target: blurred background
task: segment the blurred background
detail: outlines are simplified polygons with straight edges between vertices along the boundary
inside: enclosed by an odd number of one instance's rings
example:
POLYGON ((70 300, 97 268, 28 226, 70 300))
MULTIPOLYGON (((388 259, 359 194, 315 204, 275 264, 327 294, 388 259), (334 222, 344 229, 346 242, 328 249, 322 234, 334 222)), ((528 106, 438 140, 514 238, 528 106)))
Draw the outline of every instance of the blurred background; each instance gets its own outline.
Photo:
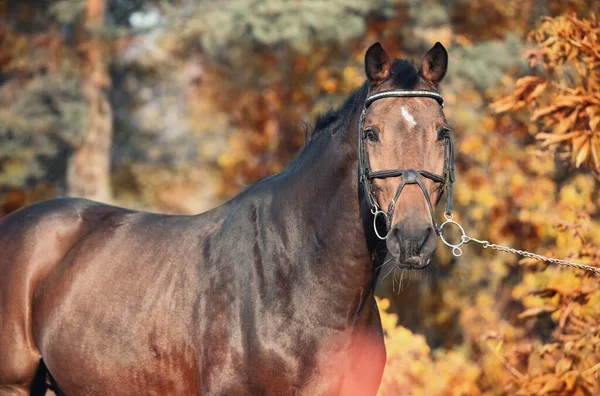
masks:
MULTIPOLYGON (((80 196, 123 206, 166 213, 193 214, 215 207, 258 179, 284 168, 305 141, 305 131, 317 114, 335 106, 364 81, 363 55, 370 44, 379 40, 390 54, 417 61, 437 41, 443 42, 450 54, 449 72, 442 86, 446 100, 446 113, 455 131, 458 177, 455 187, 456 216, 470 235, 518 248, 600 266, 600 44, 599 1, 583 0, 209 0, 0 0, 0 217, 28 203, 59 196, 80 196)), ((434 271, 387 278, 378 291, 386 336, 388 359, 380 395, 564 395, 600 395, 600 284, 598 276, 555 267, 470 245, 458 259, 440 245, 434 271)))

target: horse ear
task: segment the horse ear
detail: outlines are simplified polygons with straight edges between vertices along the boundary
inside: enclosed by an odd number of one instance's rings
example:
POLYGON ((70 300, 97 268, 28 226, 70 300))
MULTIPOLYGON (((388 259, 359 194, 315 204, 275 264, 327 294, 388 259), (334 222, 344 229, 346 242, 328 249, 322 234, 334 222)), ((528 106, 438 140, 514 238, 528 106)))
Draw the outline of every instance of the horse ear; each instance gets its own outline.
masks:
POLYGON ((419 69, 419 73, 423 78, 437 86, 442 80, 446 74, 448 63, 448 54, 442 43, 437 42, 425 55, 419 69))
POLYGON ((389 75, 390 67, 391 63, 388 55, 379 42, 377 42, 368 49, 365 55, 365 72, 371 86, 377 85, 383 82, 389 75))

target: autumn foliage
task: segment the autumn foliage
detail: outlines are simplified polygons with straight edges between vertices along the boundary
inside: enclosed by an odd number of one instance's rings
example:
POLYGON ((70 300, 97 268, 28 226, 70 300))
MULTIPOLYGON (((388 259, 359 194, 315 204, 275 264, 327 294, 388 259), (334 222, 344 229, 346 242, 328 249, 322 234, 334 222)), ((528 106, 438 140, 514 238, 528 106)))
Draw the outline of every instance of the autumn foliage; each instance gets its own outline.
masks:
POLYGON ((542 147, 558 148, 570 154, 575 167, 587 164, 600 174, 600 84, 600 25, 593 14, 589 19, 583 20, 573 16, 562 16, 554 19, 546 17, 539 27, 528 36, 537 46, 536 50, 531 51, 529 58, 532 66, 540 65, 540 75, 526 76, 517 80, 514 91, 509 95, 495 102, 492 107, 498 113, 526 108, 531 111, 530 120, 538 125, 538 130, 535 135, 542 143, 542 147))
MULTIPOLYGON (((597 152, 598 147, 600 48, 598 23, 593 15, 585 20, 570 15, 545 19, 528 35, 534 47, 525 54, 531 66, 527 75, 516 79, 506 78, 503 84, 510 93, 496 96, 485 116, 474 122, 459 111, 455 116, 462 128, 459 144, 460 180, 457 195, 463 224, 467 224, 468 233, 491 241, 600 267, 600 235, 597 152), (586 168, 588 172, 574 172, 574 168, 586 168)), ((458 341, 450 348, 431 351, 422 336, 396 325, 402 314, 384 313, 389 362, 380 394, 460 395, 499 394, 524 395, 591 395, 600 393, 600 284, 597 276, 496 252, 491 252, 469 245, 460 264, 450 265, 449 273, 432 297, 425 295, 420 302, 420 307, 434 309, 434 318, 425 323, 442 331, 459 328, 458 341), (450 318, 458 314, 458 324, 450 318)), ((385 301, 379 306, 389 309, 385 301)))

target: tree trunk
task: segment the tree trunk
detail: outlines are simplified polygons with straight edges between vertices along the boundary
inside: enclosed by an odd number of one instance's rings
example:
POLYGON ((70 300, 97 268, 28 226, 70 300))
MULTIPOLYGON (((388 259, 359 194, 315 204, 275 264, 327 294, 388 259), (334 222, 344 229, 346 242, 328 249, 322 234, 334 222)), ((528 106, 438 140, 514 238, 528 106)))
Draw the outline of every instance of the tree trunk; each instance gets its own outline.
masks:
POLYGON ((110 175, 110 152, 112 136, 112 114, 109 102, 104 91, 110 84, 102 41, 97 35, 98 28, 102 26, 105 12, 105 0, 87 0, 85 15, 85 25, 83 31, 83 38, 79 46, 81 57, 82 92, 89 105, 87 128, 82 144, 75 151, 70 160, 67 175, 68 195, 80 197, 106 202, 111 200, 110 175))

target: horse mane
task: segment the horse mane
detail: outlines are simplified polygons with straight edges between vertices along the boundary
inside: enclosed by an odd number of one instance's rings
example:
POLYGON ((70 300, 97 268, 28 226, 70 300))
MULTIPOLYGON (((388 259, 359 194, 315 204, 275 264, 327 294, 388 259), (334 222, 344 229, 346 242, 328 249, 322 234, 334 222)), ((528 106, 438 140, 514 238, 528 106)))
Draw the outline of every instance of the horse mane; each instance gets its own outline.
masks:
MULTIPOLYGON (((312 139, 326 131, 332 132, 338 129, 344 129, 351 121, 356 109, 364 103, 368 92, 368 84, 365 82, 348 96, 342 105, 337 109, 331 109, 322 114, 318 115, 313 128, 311 129, 307 128, 306 140, 308 145, 312 139)), ((419 75, 417 69, 412 61, 403 59, 395 59, 392 63, 390 70, 390 74, 393 80, 394 86, 400 89, 413 89, 419 81, 419 75)))
POLYGON ((307 131, 307 143, 308 143, 317 136, 324 133, 322 132, 336 130, 341 127, 346 126, 350 123, 357 108, 363 104, 366 98, 368 87, 366 82, 351 93, 340 107, 336 109, 330 109, 324 113, 317 116, 315 123, 313 128, 307 131))

